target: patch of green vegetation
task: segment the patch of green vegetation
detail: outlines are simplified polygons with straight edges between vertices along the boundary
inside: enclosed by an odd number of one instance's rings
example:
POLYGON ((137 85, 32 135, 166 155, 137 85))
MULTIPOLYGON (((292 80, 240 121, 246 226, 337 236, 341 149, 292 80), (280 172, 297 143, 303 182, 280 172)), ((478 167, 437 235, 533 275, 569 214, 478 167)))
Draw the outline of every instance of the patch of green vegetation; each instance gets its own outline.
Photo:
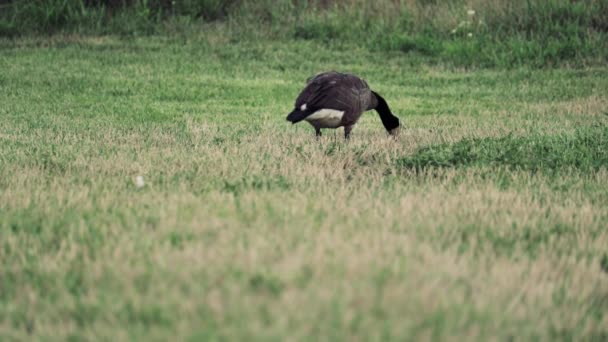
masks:
POLYGON ((396 161, 400 167, 420 170, 431 167, 453 167, 476 166, 504 167, 535 172, 552 173, 565 169, 577 169, 583 172, 587 172, 604 168, 608 168, 608 128, 580 128, 573 134, 550 135, 534 134, 521 137, 511 135, 499 138, 466 139, 456 143, 422 147, 413 155, 400 158, 396 161))
POLYGON ((270 275, 257 273, 253 275, 249 278, 249 286, 251 290, 257 293, 264 294, 268 294, 274 296, 279 296, 283 290, 285 286, 282 281, 278 278, 274 276, 270 275))
POLYGON ((600 262, 600 266, 601 270, 607 273, 608 273, 608 254, 604 254, 601 259, 600 262))
POLYGON ((260 177, 242 177, 244 178, 233 180, 225 180, 221 188, 223 191, 237 195, 243 192, 252 190, 257 191, 265 191, 280 190, 286 191, 290 189, 290 183, 283 177, 266 178, 260 177))
MULTIPOLYGON (((537 227, 529 226, 518 226, 514 224, 510 227, 503 229, 498 229, 495 227, 486 227, 473 224, 460 230, 457 238, 460 242, 459 249, 461 253, 473 251, 473 253, 495 254, 504 257, 510 257, 523 254, 532 259, 536 258, 542 249, 547 247, 550 243, 557 245, 569 245, 565 241, 573 241, 577 239, 576 232, 576 228, 559 223, 554 225, 550 225, 542 224, 537 227)), ((556 254, 567 254, 572 252, 561 248, 556 250, 556 254)))

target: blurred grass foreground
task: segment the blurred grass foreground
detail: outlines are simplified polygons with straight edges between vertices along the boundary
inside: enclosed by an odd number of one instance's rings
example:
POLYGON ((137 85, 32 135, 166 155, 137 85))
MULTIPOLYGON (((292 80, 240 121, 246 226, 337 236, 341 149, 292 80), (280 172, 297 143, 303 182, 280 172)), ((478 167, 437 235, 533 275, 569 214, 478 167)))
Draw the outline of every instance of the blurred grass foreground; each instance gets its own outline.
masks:
POLYGON ((561 65, 580 67, 605 63, 608 55, 608 0, 586 0, 578 1, 556 0, 543 1, 521 0, 464 1, 460 0, 439 1, 431 0, 270 0, 251 1, 231 0, 0 0, 0 36, 11 37, 38 34, 68 34, 138 36, 145 35, 228 36, 234 43, 243 40, 312 40, 325 43, 332 48, 354 46, 421 57, 430 63, 437 62, 458 66, 511 67, 526 65, 537 67, 561 65))

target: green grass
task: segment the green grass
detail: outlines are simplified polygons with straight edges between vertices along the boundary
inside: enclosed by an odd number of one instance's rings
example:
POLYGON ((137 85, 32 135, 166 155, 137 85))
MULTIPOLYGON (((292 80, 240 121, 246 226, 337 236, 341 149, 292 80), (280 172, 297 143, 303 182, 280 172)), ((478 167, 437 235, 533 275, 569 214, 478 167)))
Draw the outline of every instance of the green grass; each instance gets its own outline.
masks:
POLYGON ((586 172, 608 167, 608 128, 593 128, 588 127, 577 130, 573 136, 566 135, 546 136, 537 134, 521 137, 508 136, 499 138, 467 139, 457 143, 423 147, 417 151, 415 155, 405 157, 399 160, 398 164, 407 168, 415 168, 419 170, 431 167, 463 167, 468 165, 477 166, 489 165, 494 167, 501 166, 535 172, 549 173, 565 169, 574 168, 586 172))
POLYGON ((608 69, 604 66, 548 69, 462 70, 362 47, 351 50, 331 50, 318 41, 231 41, 226 35, 210 35, 203 39, 195 36, 134 38, 59 36, 0 41, 0 321, 0 340, 214 340, 377 340, 434 339, 605 340, 608 335, 608 230, 608 171, 606 166, 608 69), (386 98, 405 126, 397 139, 388 138, 375 112, 366 113, 346 143, 339 132, 327 131, 319 141, 306 123, 293 126, 284 120, 307 76, 330 68, 357 73, 386 98), (133 179, 143 174, 146 186, 137 189, 133 179))
POLYGON ((461 67, 489 67, 512 68, 523 66, 542 68, 562 66, 579 67, 606 65, 608 53, 608 2, 601 0, 582 0, 578 1, 556 0, 433 1, 415 0, 402 1, 386 0, 328 0, 320 1, 260 0, 255 2, 240 0, 179 0, 122 1, 106 0, 13 0, 0 6, 0 37, 24 37, 43 34, 116 35, 135 37, 161 34, 174 38, 208 35, 212 32, 219 32, 232 42, 257 40, 288 41, 294 40, 321 42, 324 49, 347 49, 353 46, 363 47, 371 51, 384 51, 404 55, 415 61, 423 57, 426 63, 445 64, 461 67))

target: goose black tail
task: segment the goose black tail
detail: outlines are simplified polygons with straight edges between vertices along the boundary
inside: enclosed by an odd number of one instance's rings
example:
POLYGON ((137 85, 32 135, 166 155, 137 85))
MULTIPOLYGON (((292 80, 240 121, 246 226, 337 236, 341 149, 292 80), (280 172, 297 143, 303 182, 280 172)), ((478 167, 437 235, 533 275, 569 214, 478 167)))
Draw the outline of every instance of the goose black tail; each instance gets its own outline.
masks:
POLYGON ((292 122, 292 124, 294 124, 301 121, 307 117, 309 113, 305 111, 302 111, 298 109, 296 109, 287 115, 286 120, 292 122))

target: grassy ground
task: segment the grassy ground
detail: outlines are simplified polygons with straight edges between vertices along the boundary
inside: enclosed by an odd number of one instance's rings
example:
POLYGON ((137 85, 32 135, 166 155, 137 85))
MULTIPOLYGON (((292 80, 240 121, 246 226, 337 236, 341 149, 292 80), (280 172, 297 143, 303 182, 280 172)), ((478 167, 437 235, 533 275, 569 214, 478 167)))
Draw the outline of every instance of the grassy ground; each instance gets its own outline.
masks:
POLYGON ((0 340, 157 339, 306 340, 316 336, 322 340, 487 339, 600 340, 608 339, 608 115, 608 68, 492 71, 465 71, 413 63, 402 55, 363 50, 332 52, 312 41, 231 44, 227 41, 173 41, 161 39, 62 38, 2 41, 0 57, 0 340), (375 112, 366 113, 347 143, 340 132, 328 131, 319 142, 307 124, 291 126, 284 120, 307 76, 330 68, 358 73, 386 98, 406 126, 396 141, 387 137, 375 112), (143 174, 146 186, 138 190, 134 184, 134 177, 143 174))
POLYGON ((608 0, 444 0, 256 0, 141 0, 0 0, 0 37, 22 37, 31 34, 47 35, 60 34, 140 36, 145 35, 208 34, 218 26, 233 41, 248 41, 255 39, 290 41, 294 39, 324 42, 331 46, 345 42, 373 51, 398 52, 414 56, 425 56, 425 63, 437 62, 462 67, 476 66, 506 68, 525 66, 543 67, 600 66, 608 64, 608 0))

